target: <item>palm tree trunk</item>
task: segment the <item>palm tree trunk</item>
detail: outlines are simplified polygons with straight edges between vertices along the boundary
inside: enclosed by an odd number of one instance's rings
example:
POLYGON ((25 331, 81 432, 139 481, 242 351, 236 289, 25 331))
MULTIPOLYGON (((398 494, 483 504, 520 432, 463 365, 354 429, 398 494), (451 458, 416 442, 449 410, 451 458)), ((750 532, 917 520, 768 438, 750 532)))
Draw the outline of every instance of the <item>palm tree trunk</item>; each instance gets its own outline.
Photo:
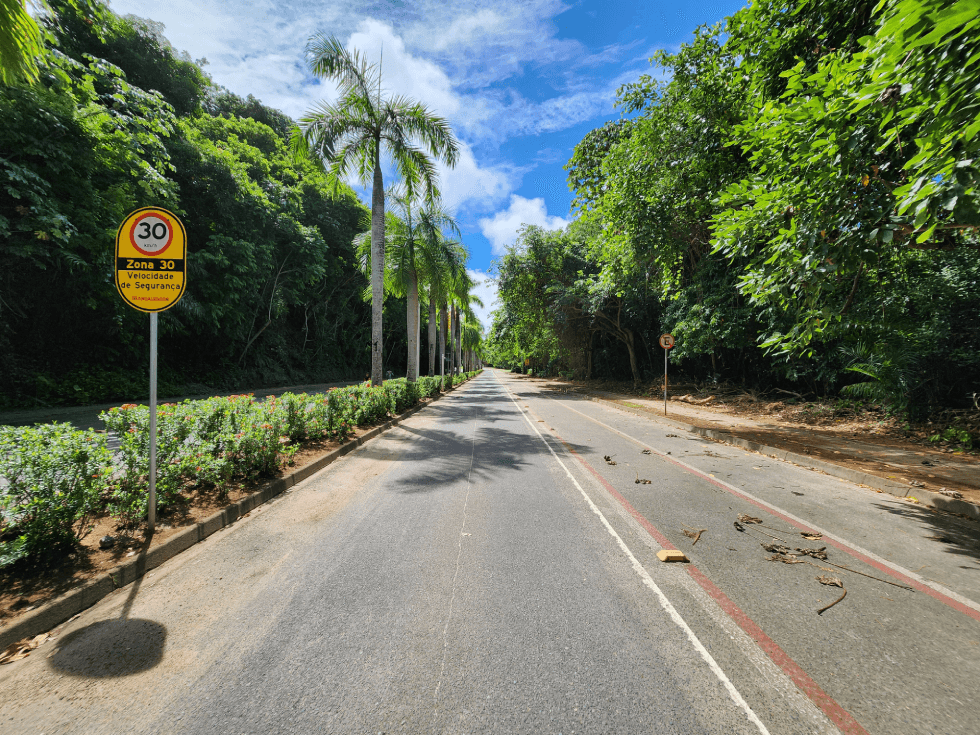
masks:
POLYGON ((446 348, 447 318, 447 304, 443 303, 440 310, 439 321, 439 368, 440 376, 445 376, 446 372, 446 366, 445 362, 446 348))
POLYGON ((419 373, 420 331, 420 309, 417 274, 413 268, 409 273, 409 280, 407 298, 407 322, 408 342, 407 381, 412 382, 417 381, 419 373))
POLYGON ((458 367, 456 352, 456 338, 458 322, 458 313, 456 305, 452 303, 451 308, 450 339, 450 357, 451 375, 456 375, 458 367))
POLYGON ((428 375, 431 377, 435 375, 436 334, 436 308, 434 296, 434 285, 430 284, 429 292, 428 307, 429 314, 428 327, 429 365, 428 375))
POLYGON ((380 164, 380 141, 376 141, 375 164, 372 193, 371 264, 372 311, 372 348, 371 381, 373 386, 380 386, 383 381, 383 332, 382 328, 383 298, 384 250, 385 223, 384 218, 384 208, 385 204, 382 172, 380 164))
POLYGON ((461 310, 457 306, 456 331, 456 364, 460 372, 462 372, 462 349, 461 345, 462 329, 461 323, 462 319, 462 315, 461 310))

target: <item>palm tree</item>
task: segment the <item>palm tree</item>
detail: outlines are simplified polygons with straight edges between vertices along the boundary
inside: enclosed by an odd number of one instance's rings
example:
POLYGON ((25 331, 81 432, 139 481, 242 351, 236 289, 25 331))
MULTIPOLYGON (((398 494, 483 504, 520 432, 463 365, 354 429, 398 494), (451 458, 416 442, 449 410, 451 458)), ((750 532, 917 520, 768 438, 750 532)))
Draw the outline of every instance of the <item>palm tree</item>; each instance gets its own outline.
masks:
MULTIPOLYGON (((435 359, 437 351, 437 331, 441 344, 438 348, 441 357, 445 354, 446 307, 445 305, 454 283, 465 271, 467 253, 461 242, 443 238, 437 243, 433 253, 435 257, 426 263, 424 278, 426 285, 429 317, 428 328, 429 354, 429 375, 433 377, 436 373, 435 359), (437 309, 443 304, 441 314, 437 322, 437 309)), ((440 361, 439 374, 443 375, 445 371, 443 357, 440 361)))
POLYGON ((316 35, 307 44, 307 57, 314 75, 338 81, 340 96, 336 103, 320 102, 300 120, 300 125, 293 135, 294 152, 301 155, 313 154, 330 163, 329 171, 336 181, 356 171, 363 184, 372 183, 371 237, 372 341, 371 384, 380 385, 383 379, 382 321, 385 255, 385 197, 381 160, 383 150, 390 156, 402 180, 407 195, 413 199, 421 188, 427 200, 434 201, 438 194, 436 170, 431 156, 454 167, 459 155, 459 146, 446 120, 433 114, 421 103, 399 96, 385 96, 382 87, 381 66, 367 63, 356 50, 349 52, 335 36, 316 35))
POLYGON ((44 53, 41 33, 36 23, 29 13, 23 0, 9 0, 0 4, 0 83, 10 86, 20 81, 31 83, 37 81, 39 72, 36 58, 44 53))
MULTIPOLYGON (((443 270, 447 268, 446 260, 455 257, 455 250, 443 236, 443 229, 459 233, 458 224, 451 214, 438 202, 426 202, 422 204, 408 196, 402 188, 387 190, 386 200, 392 202, 394 211, 389 210, 386 214, 385 252, 386 256, 384 284, 387 292, 407 299, 407 340, 408 344, 407 379, 413 383, 419 378, 420 280, 441 280, 443 270)), ((371 263, 370 248, 367 233, 362 233, 354 239, 362 265, 371 263)), ((435 325, 430 324, 430 333, 435 325)))

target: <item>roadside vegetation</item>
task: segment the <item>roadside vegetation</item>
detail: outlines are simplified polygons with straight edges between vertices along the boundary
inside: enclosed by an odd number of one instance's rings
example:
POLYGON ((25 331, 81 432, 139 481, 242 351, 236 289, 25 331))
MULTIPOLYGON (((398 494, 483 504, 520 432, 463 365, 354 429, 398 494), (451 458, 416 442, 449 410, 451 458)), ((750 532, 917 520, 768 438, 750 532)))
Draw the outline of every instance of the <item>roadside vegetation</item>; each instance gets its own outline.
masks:
MULTIPOLYGON (((363 378, 372 367, 372 344, 383 357, 385 371, 417 378, 408 348, 419 343, 403 327, 419 309, 409 290, 364 293, 369 282, 354 246, 355 235, 374 230, 370 211, 341 179, 347 169, 334 165, 332 144, 342 151, 344 141, 330 138, 329 116, 313 114, 299 126, 283 113, 214 84, 207 74, 207 62, 174 50, 154 20, 117 16, 100 0, 51 0, 36 26, 17 0, 3 7, 11 23, 35 27, 38 34, 0 41, 0 322, 0 409, 94 403, 138 398, 148 393, 148 332, 146 316, 124 305, 112 285, 113 244, 120 221, 138 206, 162 206, 178 214, 185 226, 189 242, 188 291, 175 307, 159 315, 159 395, 172 396, 363 378)), ((406 145, 417 135, 441 134, 434 152, 451 163, 455 144, 448 127, 415 104, 407 106, 397 132, 406 145)), ((434 205, 438 202, 434 175, 419 157, 392 150, 410 162, 400 168, 406 193, 434 205)), ((311 44, 310 68, 323 75, 351 73, 342 49, 311 44)), ((455 283, 464 267, 431 259, 416 279, 424 302, 430 280, 455 283)), ((378 160, 377 138, 357 153, 378 160)), ((455 365, 435 365, 429 375, 449 373, 455 365)), ((465 265, 466 251, 460 242, 457 256, 465 265)))
MULTIPOLYGON (((784 390, 812 399, 859 401, 880 407, 904 426, 955 410, 976 415, 980 393, 980 224, 980 108, 976 92, 980 79, 980 20, 974 3, 954 0, 800 0, 789 4, 755 2, 714 27, 701 27, 677 53, 657 52, 651 73, 619 89, 616 102, 623 115, 584 136, 566 167, 578 217, 559 232, 526 226, 516 245, 496 263, 501 303, 490 331, 488 353, 493 365, 554 376, 623 381, 642 387, 662 381, 665 360, 658 336, 673 333, 670 373, 677 378, 706 387, 704 396, 727 383, 754 394, 784 390)), ((932 430, 942 438, 956 431, 961 446, 980 442, 970 420, 932 430)))
MULTIPOLYGON (((295 454, 312 442, 330 441, 344 443, 358 427, 374 426, 476 375, 479 370, 451 376, 388 380, 380 387, 366 383, 317 394, 285 394, 260 400, 249 394, 161 405, 158 412, 157 501, 161 517, 179 516, 200 492, 225 497, 232 485, 268 478, 291 463, 295 454)), ((134 533, 144 522, 147 510, 149 410, 147 405, 124 404, 101 415, 109 433, 77 429, 67 423, 18 427, 0 426, 0 476, 7 482, 0 495, 0 568, 18 563, 25 570, 55 565, 77 549, 97 518, 113 518, 118 529, 134 533)))

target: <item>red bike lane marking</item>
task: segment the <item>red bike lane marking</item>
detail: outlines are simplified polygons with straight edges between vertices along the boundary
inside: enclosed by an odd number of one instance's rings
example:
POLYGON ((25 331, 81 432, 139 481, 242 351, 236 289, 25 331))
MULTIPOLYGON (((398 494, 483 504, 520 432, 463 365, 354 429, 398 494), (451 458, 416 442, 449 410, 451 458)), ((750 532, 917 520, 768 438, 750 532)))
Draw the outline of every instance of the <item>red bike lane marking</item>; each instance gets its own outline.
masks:
MULTIPOLYGON (((842 542, 836 540, 824 533, 824 540, 830 545, 864 563, 941 602, 951 608, 980 622, 980 611, 972 608, 953 598, 870 557, 842 542)), ((657 450, 634 438, 585 415, 574 409, 564 406, 642 446, 654 452, 661 458, 683 470, 700 478, 801 530, 810 533, 820 533, 819 531, 786 515, 779 510, 745 494, 707 474, 657 450)))
MULTIPOLYGON (((869 735, 857 720, 820 687, 799 665, 715 584, 693 564, 689 563, 684 565, 688 573, 722 609, 765 653, 794 683, 842 732, 857 735, 869 735)), ((550 432, 603 486, 646 531, 665 549, 677 549, 674 545, 640 513, 574 449, 551 428, 550 432)))

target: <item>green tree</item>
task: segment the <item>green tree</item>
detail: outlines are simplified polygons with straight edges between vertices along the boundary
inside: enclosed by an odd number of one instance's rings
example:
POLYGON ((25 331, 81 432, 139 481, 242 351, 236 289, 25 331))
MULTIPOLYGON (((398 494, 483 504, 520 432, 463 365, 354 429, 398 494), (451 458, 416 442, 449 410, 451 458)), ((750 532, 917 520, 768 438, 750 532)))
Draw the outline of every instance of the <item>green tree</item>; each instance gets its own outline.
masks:
POLYGON ((313 73, 321 77, 335 79, 340 85, 340 97, 335 104, 322 102, 300 119, 300 129, 293 139, 297 153, 312 153, 330 162, 330 172, 337 180, 355 172, 366 186, 370 180, 372 188, 371 227, 372 239, 371 276, 372 298, 372 384, 379 385, 383 382, 382 332, 385 226, 385 200, 381 158, 383 151, 390 156, 400 176, 408 196, 413 197, 421 190, 430 201, 438 196, 435 166, 430 156, 443 159, 448 165, 455 165, 459 154, 458 144, 447 122, 429 111, 423 104, 398 96, 385 96, 382 87, 381 66, 368 64, 357 51, 348 51, 337 38, 318 34, 308 44, 307 55, 313 73))

